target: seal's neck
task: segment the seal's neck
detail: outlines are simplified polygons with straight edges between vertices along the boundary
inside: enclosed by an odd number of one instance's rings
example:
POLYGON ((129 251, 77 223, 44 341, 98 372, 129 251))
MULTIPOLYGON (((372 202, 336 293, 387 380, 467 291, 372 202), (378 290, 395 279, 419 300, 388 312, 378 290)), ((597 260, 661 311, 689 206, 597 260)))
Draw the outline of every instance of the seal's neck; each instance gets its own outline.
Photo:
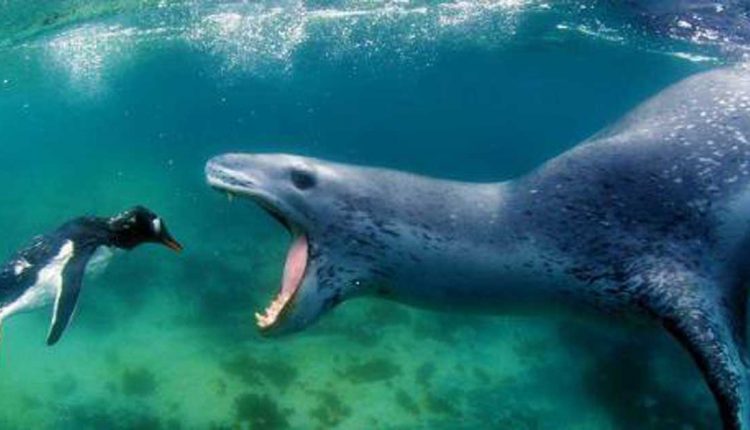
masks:
POLYGON ((388 258, 391 276, 383 290, 397 300, 427 307, 445 307, 497 311, 506 306, 510 309, 518 309, 552 299, 556 290, 555 268, 545 259, 533 235, 523 224, 523 209, 515 205, 515 188, 512 182, 493 184, 472 184, 444 181, 433 183, 430 197, 410 203, 398 218, 401 234, 389 241, 392 251, 388 258), (538 276, 542 270, 546 271, 546 282, 538 276))

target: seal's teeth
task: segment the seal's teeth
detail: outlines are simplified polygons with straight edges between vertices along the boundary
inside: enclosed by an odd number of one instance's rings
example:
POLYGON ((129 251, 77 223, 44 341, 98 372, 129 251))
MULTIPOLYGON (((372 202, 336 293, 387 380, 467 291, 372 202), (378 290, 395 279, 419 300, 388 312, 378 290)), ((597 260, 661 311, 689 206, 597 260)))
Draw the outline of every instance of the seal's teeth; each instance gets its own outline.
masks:
POLYGON ((234 194, 230 192, 226 192, 227 198, 230 203, 234 201, 234 194))
POLYGON ((260 328, 265 328, 271 325, 272 321, 267 315, 262 315, 259 313, 255 313, 256 323, 260 328))
POLYGON ((283 292, 278 294, 275 298, 262 313, 255 313, 256 323, 261 328, 268 328, 274 324, 292 296, 289 292, 283 292))

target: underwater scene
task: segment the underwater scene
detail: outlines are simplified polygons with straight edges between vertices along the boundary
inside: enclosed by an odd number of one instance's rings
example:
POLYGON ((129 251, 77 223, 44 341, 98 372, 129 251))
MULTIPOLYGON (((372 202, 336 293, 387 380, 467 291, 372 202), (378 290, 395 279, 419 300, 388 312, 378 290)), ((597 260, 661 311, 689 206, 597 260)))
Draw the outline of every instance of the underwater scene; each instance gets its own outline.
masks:
POLYGON ((116 253, 105 269, 86 276, 74 317, 57 345, 45 345, 53 307, 20 313, 4 321, 0 351, 0 429, 255 429, 509 429, 528 430, 721 429, 720 412, 692 357, 662 329, 616 319, 552 314, 524 315, 423 310, 373 296, 350 300, 298 333, 268 337, 256 328, 255 314, 266 307, 280 287, 290 240, 288 231, 255 203, 214 191, 206 183, 204 166, 211 157, 230 152, 295 154, 353 164, 385 167, 435 177, 474 182, 502 181, 522 175, 590 137, 666 87, 696 73, 741 62, 750 36, 749 12, 744 2, 484 0, 330 0, 226 1, 117 0, 0 1, 0 255, 9 260, 33 238, 83 214, 110 217, 139 204, 158 214, 185 249, 179 254, 154 244, 116 253))

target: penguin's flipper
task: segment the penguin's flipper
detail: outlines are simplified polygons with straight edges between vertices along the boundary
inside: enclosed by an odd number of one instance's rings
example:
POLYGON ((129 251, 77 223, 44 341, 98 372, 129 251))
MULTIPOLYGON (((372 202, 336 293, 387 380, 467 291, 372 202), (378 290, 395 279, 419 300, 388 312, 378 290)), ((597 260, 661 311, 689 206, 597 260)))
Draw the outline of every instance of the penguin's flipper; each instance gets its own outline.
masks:
POLYGON ((61 275, 62 281, 55 301, 51 323, 47 339, 47 345, 51 346, 58 342, 67 326, 68 326, 75 311, 83 280, 87 264, 92 254, 90 250, 81 249, 76 251, 76 255, 72 256, 63 269, 61 275))
POLYGON ((745 336, 745 293, 741 285, 729 289, 708 277, 669 268, 663 268, 640 277, 643 296, 641 301, 650 313, 658 318, 669 333, 680 342, 696 362, 717 402, 724 430, 750 430, 750 377, 745 336))

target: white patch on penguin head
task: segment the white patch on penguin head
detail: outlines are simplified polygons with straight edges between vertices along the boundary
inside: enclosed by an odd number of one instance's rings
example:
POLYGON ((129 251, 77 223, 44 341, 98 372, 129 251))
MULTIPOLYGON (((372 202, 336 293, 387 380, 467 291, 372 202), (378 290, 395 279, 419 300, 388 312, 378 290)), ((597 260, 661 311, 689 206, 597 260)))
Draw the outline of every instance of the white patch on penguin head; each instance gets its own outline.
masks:
POLYGON ((153 231, 157 234, 161 234, 162 230, 162 223, 161 219, 157 217, 158 218, 153 219, 152 222, 153 231))

